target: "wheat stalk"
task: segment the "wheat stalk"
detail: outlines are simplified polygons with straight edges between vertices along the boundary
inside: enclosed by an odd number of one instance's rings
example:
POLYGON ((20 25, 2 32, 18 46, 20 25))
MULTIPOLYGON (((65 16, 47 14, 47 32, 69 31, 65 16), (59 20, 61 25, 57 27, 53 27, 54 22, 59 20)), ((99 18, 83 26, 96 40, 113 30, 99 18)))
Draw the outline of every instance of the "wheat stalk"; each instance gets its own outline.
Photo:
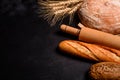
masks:
POLYGON ((69 15, 70 17, 70 22, 72 22, 72 17, 73 19, 74 14, 80 7, 83 2, 83 0, 67 0, 63 1, 59 0, 60 1, 56 0, 58 1, 52 0, 44 1, 40 0, 38 3, 40 4, 41 8, 39 12, 40 16, 44 17, 44 19, 45 19, 49 22, 51 26, 56 24, 57 21, 61 20, 65 17, 69 15))
POLYGON ((81 0, 72 0, 60 1, 62 0, 58 1, 54 1, 48 0, 50 1, 43 1, 38 3, 46 6, 52 7, 59 6, 64 6, 77 3, 81 0), (47 4, 48 5, 46 5, 46 4, 47 4))

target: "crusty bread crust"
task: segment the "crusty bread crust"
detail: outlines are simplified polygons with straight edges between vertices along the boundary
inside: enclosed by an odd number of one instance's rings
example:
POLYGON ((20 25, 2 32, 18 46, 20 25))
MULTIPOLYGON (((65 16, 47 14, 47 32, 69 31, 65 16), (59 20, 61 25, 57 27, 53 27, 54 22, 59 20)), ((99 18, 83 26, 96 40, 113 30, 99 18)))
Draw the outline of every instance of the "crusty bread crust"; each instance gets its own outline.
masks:
POLYGON ((119 64, 112 62, 103 62, 95 64, 94 64, 90 67, 89 74, 90 78, 93 80, 120 80, 120 64, 119 64))
POLYGON ((96 29, 107 32, 114 34, 120 34, 120 1, 118 0, 98 0, 100 1, 96 0, 85 0, 83 4, 78 11, 78 14, 80 18, 82 24, 83 24, 87 27, 95 28, 96 29))
POLYGON ((93 44, 83 42, 72 40, 64 40, 66 41, 62 41, 59 45, 60 50, 62 50, 64 52, 71 53, 69 54, 74 55, 88 59, 96 61, 101 61, 99 62, 103 61, 110 62, 115 62, 120 63, 120 50, 115 49, 104 46, 93 44))

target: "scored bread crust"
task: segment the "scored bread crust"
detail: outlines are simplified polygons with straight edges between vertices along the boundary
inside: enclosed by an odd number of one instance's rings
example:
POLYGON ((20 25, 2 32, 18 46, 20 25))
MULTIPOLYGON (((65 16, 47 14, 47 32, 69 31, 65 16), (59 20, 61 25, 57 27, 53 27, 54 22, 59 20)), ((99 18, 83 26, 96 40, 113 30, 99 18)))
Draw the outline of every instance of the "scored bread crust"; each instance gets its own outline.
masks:
POLYGON ((90 67, 89 71, 89 75, 91 79, 92 80, 120 80, 120 64, 112 62, 99 62, 101 63, 94 64, 90 67))
POLYGON ((92 60, 97 61, 102 61, 111 62, 115 62, 120 63, 120 50, 115 49, 104 46, 93 44, 83 42, 72 40, 64 40, 66 41, 62 41, 59 45, 60 50, 61 50, 70 54, 73 55, 81 57, 92 60))

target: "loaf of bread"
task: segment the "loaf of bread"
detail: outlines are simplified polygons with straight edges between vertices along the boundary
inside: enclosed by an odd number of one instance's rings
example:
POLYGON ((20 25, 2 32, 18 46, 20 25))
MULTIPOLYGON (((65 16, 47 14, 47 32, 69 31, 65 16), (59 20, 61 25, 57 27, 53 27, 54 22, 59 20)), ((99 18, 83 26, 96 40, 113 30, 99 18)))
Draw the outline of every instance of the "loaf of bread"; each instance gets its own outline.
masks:
POLYGON ((100 62, 102 63, 98 63, 91 66, 89 71, 89 75, 91 80, 120 80, 120 64, 112 62, 100 62))
POLYGON ((60 42, 59 47, 59 49, 62 51, 70 54, 73 55, 84 58, 96 61, 103 62, 101 61, 108 62, 115 62, 120 63, 120 50, 115 49, 104 46, 93 44, 83 42, 72 40, 67 40, 60 42))
POLYGON ((89 27, 97 29, 102 31, 107 32, 114 34, 120 34, 120 15, 119 17, 120 11, 120 0, 85 0, 81 7, 78 10, 78 14, 82 24, 83 24, 87 27, 89 27))

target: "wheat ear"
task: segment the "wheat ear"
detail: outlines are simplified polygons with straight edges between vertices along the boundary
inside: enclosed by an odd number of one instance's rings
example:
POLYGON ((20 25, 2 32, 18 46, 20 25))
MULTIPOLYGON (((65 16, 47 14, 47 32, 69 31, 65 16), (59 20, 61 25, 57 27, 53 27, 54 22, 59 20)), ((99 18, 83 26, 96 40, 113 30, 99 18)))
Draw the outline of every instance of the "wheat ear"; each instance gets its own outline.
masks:
POLYGON ((41 16, 49 22, 51 26, 55 25, 58 21, 63 19, 64 17, 69 16, 70 16, 70 21, 71 23, 74 15, 74 14, 80 7, 83 2, 83 0, 63 0, 65 1, 60 0, 54 1, 56 0, 51 0, 45 1, 42 0, 38 1, 38 2, 41 7, 39 11, 40 16, 41 16))

